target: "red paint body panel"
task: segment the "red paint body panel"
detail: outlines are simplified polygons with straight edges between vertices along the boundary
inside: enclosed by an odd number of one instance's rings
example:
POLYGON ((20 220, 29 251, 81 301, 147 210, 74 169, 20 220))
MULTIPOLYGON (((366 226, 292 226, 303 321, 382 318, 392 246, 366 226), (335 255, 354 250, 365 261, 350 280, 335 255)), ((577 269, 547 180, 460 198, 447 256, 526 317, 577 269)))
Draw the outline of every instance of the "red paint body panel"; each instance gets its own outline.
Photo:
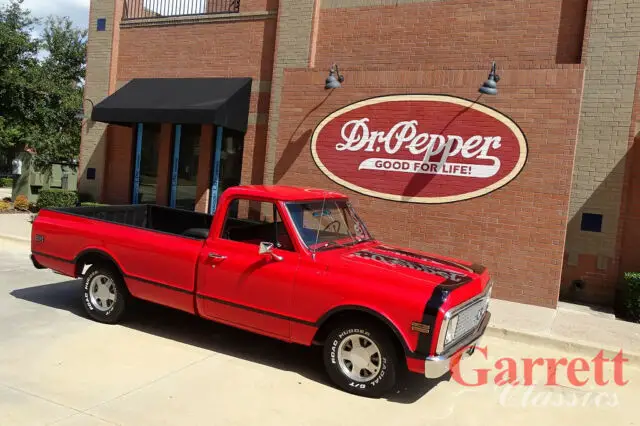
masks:
POLYGON ((408 370, 414 373, 424 374, 425 370, 425 364, 424 360, 416 358, 407 357, 406 362, 407 360, 407 366, 408 370))
POLYGON ((88 250, 95 250, 111 257, 123 274, 127 285, 134 296, 278 339, 307 345, 311 344, 318 329, 331 313, 345 309, 366 311, 378 317, 391 327, 408 354, 407 365, 411 371, 424 372, 424 356, 435 354, 439 326, 446 311, 480 294, 489 281, 488 272, 474 273, 466 262, 383 245, 377 241, 364 242, 350 246, 317 252, 314 257, 299 238, 284 205, 288 201, 315 200, 324 198, 347 199, 343 194, 306 188, 245 186, 228 189, 222 196, 207 239, 201 240, 56 211, 42 210, 34 223, 32 233, 32 253, 39 264, 70 276, 76 276, 76 260, 88 250), (275 202, 295 247, 295 251, 273 250, 284 259, 279 262, 259 254, 256 245, 222 239, 220 235, 228 206, 237 197, 275 202), (427 305, 435 290, 446 281, 445 276, 465 276, 467 282, 451 292, 441 305, 429 336, 428 353, 416 353, 420 334, 411 329, 411 323, 423 321, 427 305))

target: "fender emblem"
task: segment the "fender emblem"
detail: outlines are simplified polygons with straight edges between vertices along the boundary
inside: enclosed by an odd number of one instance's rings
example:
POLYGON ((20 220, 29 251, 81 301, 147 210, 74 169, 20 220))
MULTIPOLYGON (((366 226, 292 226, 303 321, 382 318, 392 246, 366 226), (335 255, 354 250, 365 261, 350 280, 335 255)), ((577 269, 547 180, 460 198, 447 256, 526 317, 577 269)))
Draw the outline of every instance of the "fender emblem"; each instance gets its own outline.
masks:
POLYGON ((36 243, 43 243, 45 239, 44 235, 36 234, 34 239, 36 243))
POLYGON ((429 334, 430 332, 430 325, 423 324, 418 322, 412 322, 411 326, 411 330, 414 331, 425 334, 429 334))

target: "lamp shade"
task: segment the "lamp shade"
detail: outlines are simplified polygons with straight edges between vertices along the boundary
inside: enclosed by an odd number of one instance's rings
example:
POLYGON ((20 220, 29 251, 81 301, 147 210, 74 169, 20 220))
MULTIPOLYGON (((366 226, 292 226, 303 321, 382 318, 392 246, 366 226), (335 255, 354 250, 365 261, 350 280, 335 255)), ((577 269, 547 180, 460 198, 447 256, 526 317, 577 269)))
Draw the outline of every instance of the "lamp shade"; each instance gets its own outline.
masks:
POLYGON ((329 76, 327 78, 325 84, 325 89, 331 89, 340 88, 341 84, 334 74, 334 72, 331 72, 329 76))
POLYGON ((491 95, 497 95, 498 92, 497 87, 497 82, 501 79, 496 73, 496 63, 493 61, 491 70, 487 80, 483 84, 479 89, 479 92, 484 94, 491 95))
POLYGON ((479 92, 488 95, 497 95, 498 92, 497 87, 496 81, 490 78, 491 79, 486 80, 483 84, 479 89, 479 92))

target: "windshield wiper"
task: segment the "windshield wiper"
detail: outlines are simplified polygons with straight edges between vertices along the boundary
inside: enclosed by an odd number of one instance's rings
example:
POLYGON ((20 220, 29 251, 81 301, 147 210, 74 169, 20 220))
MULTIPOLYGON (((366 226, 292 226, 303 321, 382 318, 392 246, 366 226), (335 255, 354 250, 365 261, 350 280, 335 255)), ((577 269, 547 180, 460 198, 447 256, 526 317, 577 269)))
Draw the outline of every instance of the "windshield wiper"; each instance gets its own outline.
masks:
POLYGON ((355 239, 354 241, 347 243, 344 244, 345 247, 349 246, 353 246, 357 244, 369 241, 371 241, 371 239, 369 238, 364 238, 362 239, 355 239))
POLYGON ((327 241, 321 246, 315 249, 316 252, 321 250, 333 247, 343 247, 347 246, 344 244, 340 244, 334 241, 327 241))

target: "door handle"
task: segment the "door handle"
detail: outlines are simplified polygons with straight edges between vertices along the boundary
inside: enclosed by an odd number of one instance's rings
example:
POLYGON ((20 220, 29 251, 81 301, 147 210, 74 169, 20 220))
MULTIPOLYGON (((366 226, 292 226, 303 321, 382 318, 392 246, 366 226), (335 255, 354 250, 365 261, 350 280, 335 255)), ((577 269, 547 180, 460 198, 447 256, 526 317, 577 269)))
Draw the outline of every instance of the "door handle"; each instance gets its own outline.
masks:
POLYGON ((221 255, 211 252, 208 255, 209 259, 215 260, 218 261, 222 261, 226 259, 227 257, 228 256, 221 255))

